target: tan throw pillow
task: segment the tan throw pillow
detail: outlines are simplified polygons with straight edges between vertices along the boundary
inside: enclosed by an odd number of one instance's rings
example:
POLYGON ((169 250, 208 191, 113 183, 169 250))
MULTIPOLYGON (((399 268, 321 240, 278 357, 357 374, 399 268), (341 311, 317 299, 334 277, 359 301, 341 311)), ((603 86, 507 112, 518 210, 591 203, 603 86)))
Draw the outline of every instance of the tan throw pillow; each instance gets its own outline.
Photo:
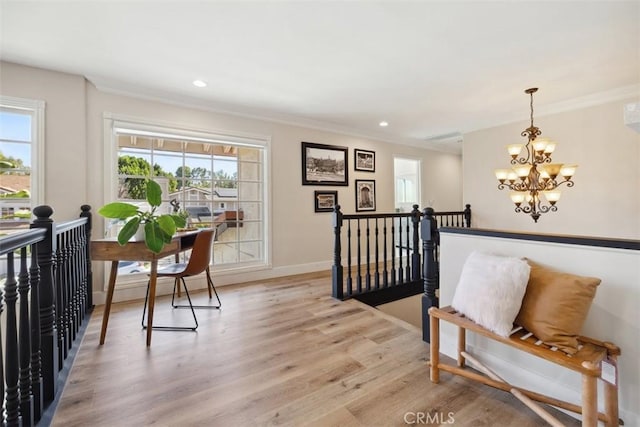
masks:
POLYGON ((577 350, 577 337, 580 333, 598 286, 602 280, 597 278, 587 277, 552 270, 534 262, 528 261, 531 266, 529 280, 520 311, 516 318, 515 323, 523 327, 545 343, 558 348, 570 354, 574 354, 577 350))

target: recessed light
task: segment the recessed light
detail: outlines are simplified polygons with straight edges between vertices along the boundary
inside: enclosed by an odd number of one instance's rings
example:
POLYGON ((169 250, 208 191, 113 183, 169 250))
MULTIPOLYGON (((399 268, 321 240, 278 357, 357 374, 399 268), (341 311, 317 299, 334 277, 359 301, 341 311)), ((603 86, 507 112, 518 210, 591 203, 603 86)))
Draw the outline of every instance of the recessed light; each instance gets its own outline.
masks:
POLYGON ((380 127, 386 127, 388 126, 388 122, 384 121, 381 121, 379 124, 380 127))
POLYGON ((205 81, 197 79, 199 80, 193 80, 193 85, 197 87, 202 88, 207 86, 207 83, 205 81))

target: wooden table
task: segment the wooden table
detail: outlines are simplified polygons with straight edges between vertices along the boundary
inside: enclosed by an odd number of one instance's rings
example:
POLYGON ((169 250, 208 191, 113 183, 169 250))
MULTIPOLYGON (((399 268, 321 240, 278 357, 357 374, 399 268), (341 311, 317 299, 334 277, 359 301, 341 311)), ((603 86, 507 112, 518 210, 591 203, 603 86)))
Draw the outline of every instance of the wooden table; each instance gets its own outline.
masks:
POLYGON ((178 254, 192 247, 197 231, 189 231, 187 232, 180 232, 175 235, 170 243, 165 244, 160 253, 156 254, 147 248, 144 241, 131 241, 123 246, 119 245, 116 238, 108 238, 91 241, 91 258, 95 261, 111 261, 111 267, 100 338, 100 345, 104 345, 117 274, 119 261, 151 261, 151 267, 149 285, 147 332, 146 346, 150 346, 151 342, 157 275, 157 264, 159 259, 169 256, 178 254))

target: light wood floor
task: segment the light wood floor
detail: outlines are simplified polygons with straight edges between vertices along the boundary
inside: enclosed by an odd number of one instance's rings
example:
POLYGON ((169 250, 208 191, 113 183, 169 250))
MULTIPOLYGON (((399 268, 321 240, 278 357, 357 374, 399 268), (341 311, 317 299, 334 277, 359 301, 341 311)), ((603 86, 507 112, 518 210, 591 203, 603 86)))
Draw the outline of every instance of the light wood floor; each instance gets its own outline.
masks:
MULTIPOLYGON (((444 373, 438 386, 429 382, 427 361, 428 345, 422 342, 420 330, 356 301, 339 302, 330 297, 330 276, 314 274, 219 288, 224 307, 222 311, 197 310, 200 326, 197 332, 154 331, 151 349, 145 347, 145 334, 139 325, 143 301, 114 304, 112 311, 105 346, 98 346, 102 307, 97 307, 91 319, 53 422, 55 426, 241 426, 264 425, 366 426, 398 426, 416 422, 416 413, 429 414, 446 424, 455 419, 455 426, 539 426, 545 423, 511 395, 444 373)), ((189 310, 170 310, 167 297, 157 299, 155 324, 188 321, 189 310)), ((566 425, 580 425, 575 419, 553 411, 566 425)), ((207 301, 206 292, 196 296, 201 303, 207 301)))

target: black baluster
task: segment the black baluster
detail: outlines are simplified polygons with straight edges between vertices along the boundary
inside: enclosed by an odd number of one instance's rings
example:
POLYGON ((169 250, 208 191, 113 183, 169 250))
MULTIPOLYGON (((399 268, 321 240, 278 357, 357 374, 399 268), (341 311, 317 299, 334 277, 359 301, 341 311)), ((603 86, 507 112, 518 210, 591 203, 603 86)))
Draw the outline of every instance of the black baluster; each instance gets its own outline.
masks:
POLYGON ((416 204, 417 205, 413 205, 412 216, 413 237, 412 254, 412 265, 411 274, 412 281, 416 281, 420 279, 421 275, 420 251, 419 226, 420 225, 421 213, 418 208, 420 207, 416 204))
POLYGON ((20 366, 19 379, 20 401, 20 411, 24 427, 34 425, 33 410, 33 396, 31 386, 31 373, 30 358, 31 356, 29 306, 29 274, 27 268, 27 247, 20 248, 20 271, 18 276, 19 310, 19 348, 20 366))
POLYGON ((368 293, 371 289, 371 276, 370 271, 371 273, 370 254, 370 232, 369 217, 366 220, 366 274, 365 278, 366 290, 368 293))
POLYGON ((387 268, 388 261, 387 232, 387 218, 383 218, 383 237, 384 235, 383 244, 384 242, 383 251, 384 264, 383 271, 384 274, 383 279, 383 288, 388 288, 388 266, 387 268))
POLYGON ((403 267, 403 263, 402 259, 403 255, 403 242, 402 238, 403 230, 402 221, 402 217, 399 217, 398 222, 398 234, 399 238, 398 259, 399 264, 398 275, 398 284, 404 284, 403 267))
POLYGON ((76 243, 76 228, 68 230, 68 236, 69 246, 67 247, 68 259, 68 277, 69 281, 68 286, 69 290, 70 338, 68 345, 70 350, 71 349, 76 338, 78 327, 78 305, 77 292, 78 288, 77 275, 78 271, 75 264, 76 260, 75 258, 77 246, 76 243))
POLYGON ((342 216, 339 205, 335 205, 332 220, 333 220, 334 236, 334 262, 332 268, 332 289, 333 297, 339 299, 343 299, 343 268, 341 262, 341 238, 342 216))
POLYGON ((7 308, 6 313, 6 357, 5 361, 6 381, 5 410, 5 418, 7 426, 20 426, 22 422, 20 414, 19 389, 18 381, 19 379, 19 360, 18 337, 16 314, 16 303, 18 295, 17 290, 17 283, 15 279, 14 262, 14 255, 12 251, 7 254, 7 276, 5 284, 5 300, 7 308))
POLYGON ((408 284, 411 280, 411 235, 410 230, 411 232, 410 226, 411 218, 407 217, 404 225, 406 242, 406 247, 404 248, 407 258, 407 262, 405 268, 404 279, 408 284))
POLYGON ((73 315, 74 319, 73 328, 73 340, 76 340, 81 321, 81 288, 80 283, 81 283, 79 259, 80 245, 79 227, 74 227, 71 231, 72 235, 73 245, 71 260, 71 266, 73 289, 73 315))
POLYGON ((380 289, 380 283, 379 260, 379 237, 378 218, 375 218, 375 282, 374 280, 376 290, 380 289))
POLYGON ((64 234, 61 234, 56 237, 57 244, 56 248, 55 267, 55 276, 56 280, 55 284, 56 296, 56 322, 58 333, 58 370, 61 370, 68 350, 67 344, 68 336, 67 322, 66 297, 66 288, 63 284, 65 283, 65 275, 64 234))
POLYGON ((391 257, 392 261, 391 270, 391 286, 396 286, 396 267, 395 244, 395 221, 396 221, 395 217, 391 217, 391 257))
POLYGON ((352 258, 351 243, 352 239, 351 226, 351 220, 348 220, 347 227, 347 239, 348 243, 347 254, 348 258, 347 259, 347 268, 348 272, 347 277, 347 294, 350 298, 353 292, 352 268, 352 258))
POLYGON ((42 373, 43 385, 43 398, 46 403, 54 400, 57 388, 58 360, 58 345, 55 306, 54 277, 54 264, 56 249, 56 240, 54 236, 55 225, 50 217, 54 211, 48 206, 44 205, 34 208, 33 212, 37 218, 31 223, 31 228, 46 228, 46 235, 44 240, 37 244, 37 258, 40 271, 40 303, 39 310, 40 316, 42 373))
POLYGON ((357 294, 362 294, 362 283, 361 260, 361 236, 360 219, 357 219, 357 276, 357 294))
MULTIPOLYGON (((5 384, 4 365, 1 361, 5 360, 3 350, 4 346, 2 338, 2 329, 0 326, 0 422, 4 419, 4 415, 6 411, 5 404, 5 384)), ((2 314, 4 311, 4 304, 3 295, 4 297, 3 287, 0 287, 0 319, 2 319, 2 314)))
POLYGON ((29 272, 30 282, 30 302, 31 346, 31 361, 32 389, 34 405, 34 422, 40 420, 44 406, 43 397, 43 389, 41 367, 41 347, 40 324, 39 312, 40 302, 40 275, 39 268, 37 264, 37 249, 36 245, 31 245, 31 263, 29 272))

